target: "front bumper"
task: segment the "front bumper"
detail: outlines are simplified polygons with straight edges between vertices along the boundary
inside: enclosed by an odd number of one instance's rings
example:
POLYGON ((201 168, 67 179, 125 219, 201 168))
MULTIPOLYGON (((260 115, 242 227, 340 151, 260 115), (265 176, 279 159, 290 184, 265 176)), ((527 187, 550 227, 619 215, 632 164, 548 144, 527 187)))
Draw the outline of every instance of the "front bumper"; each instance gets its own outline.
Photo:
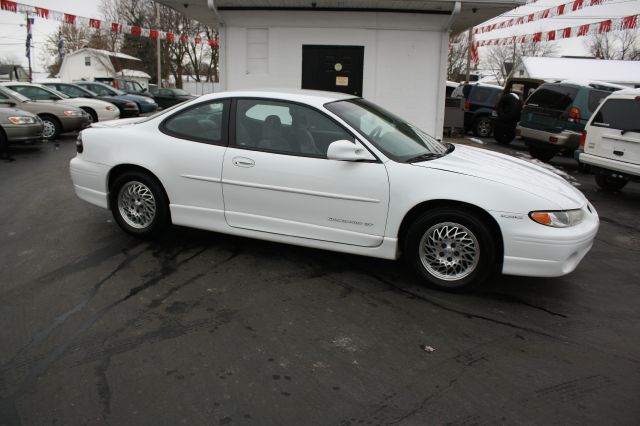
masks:
POLYGON ((137 106, 133 106, 135 107, 123 107, 120 111, 120 118, 136 117, 140 115, 140 111, 137 106))
POLYGON ((39 123, 24 125, 3 125, 3 128, 6 134, 9 143, 17 142, 21 142, 41 139, 42 135, 43 128, 43 124, 41 122, 39 123))
POLYGON ((81 116, 70 117, 66 116, 58 117, 60 121, 62 128, 62 132, 70 132, 82 130, 90 125, 90 117, 88 114, 84 114, 81 116))
POLYGON ((138 105, 140 112, 140 113, 144 113, 156 111, 158 108, 158 104, 156 103, 149 104, 149 103, 142 102, 138 104, 138 105))
POLYGON ((498 222, 503 232, 504 254, 502 274, 542 277, 554 277, 566 275, 574 270, 591 248, 599 227, 599 220, 596 210, 590 205, 584 205, 583 210, 585 216, 583 222, 575 226, 567 228, 555 228, 537 224, 526 215, 521 215, 522 219, 514 219, 514 215, 504 215, 494 212, 494 217, 498 222))
POLYGON ((555 133, 543 130, 535 129, 519 125, 516 128, 516 134, 521 136, 525 141, 550 148, 554 147, 559 150, 575 150, 579 145, 581 137, 581 133, 576 132, 569 130, 564 130, 558 133, 555 133))
POLYGON ((76 195, 81 199, 97 206, 108 209, 107 178, 109 167, 105 165, 86 161, 76 155, 70 162, 70 173, 76 195))

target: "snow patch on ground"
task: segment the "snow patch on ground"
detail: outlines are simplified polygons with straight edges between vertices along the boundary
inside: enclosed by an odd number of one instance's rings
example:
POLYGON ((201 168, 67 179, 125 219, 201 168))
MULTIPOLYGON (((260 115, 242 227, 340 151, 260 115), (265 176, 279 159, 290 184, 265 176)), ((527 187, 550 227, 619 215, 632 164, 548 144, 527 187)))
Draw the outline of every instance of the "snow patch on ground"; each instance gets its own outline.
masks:
POLYGON ((520 159, 531 163, 546 169, 560 176, 566 180, 572 185, 577 187, 581 185, 574 176, 573 176, 560 167, 556 167, 552 165, 533 158, 527 153, 517 152, 515 155, 520 159))
POLYGON ((466 138, 470 141, 475 143, 484 145, 486 143, 482 141, 482 140, 474 138, 466 138))

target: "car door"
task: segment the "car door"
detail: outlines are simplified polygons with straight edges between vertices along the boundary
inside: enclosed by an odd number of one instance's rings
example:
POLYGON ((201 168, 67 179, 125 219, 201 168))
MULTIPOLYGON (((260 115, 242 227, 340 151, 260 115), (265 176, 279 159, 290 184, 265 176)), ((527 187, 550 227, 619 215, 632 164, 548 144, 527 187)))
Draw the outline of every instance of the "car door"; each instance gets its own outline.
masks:
POLYGON ((166 89, 161 89, 156 93, 155 98, 156 102, 163 108, 166 108, 172 105, 171 103, 171 99, 170 98, 172 93, 170 90, 166 89))
POLYGON ((596 113, 587 130, 587 143, 585 147, 586 153, 614 160, 636 164, 640 164, 640 99, 634 97, 629 99, 613 98, 607 99, 596 113))
POLYGON ((194 225, 209 229, 215 228, 215 223, 225 224, 221 182, 223 160, 228 138, 227 126, 230 101, 222 99, 202 102, 171 114, 160 124, 159 129, 166 136, 159 138, 153 134, 148 137, 157 139, 154 144, 159 152, 171 153, 156 160, 162 163, 154 165, 170 198, 172 218, 175 224, 194 225))
POLYGON ((346 139, 359 144, 350 133, 322 112, 300 104, 262 99, 237 99, 232 107, 232 117, 230 145, 225 154, 223 170, 223 186, 226 222, 233 227, 353 245, 373 247, 382 244, 386 223, 389 198, 389 185, 385 165, 376 160, 359 162, 328 160, 326 154, 327 146, 316 141, 313 134, 321 131, 325 138, 333 131, 333 140, 346 139))

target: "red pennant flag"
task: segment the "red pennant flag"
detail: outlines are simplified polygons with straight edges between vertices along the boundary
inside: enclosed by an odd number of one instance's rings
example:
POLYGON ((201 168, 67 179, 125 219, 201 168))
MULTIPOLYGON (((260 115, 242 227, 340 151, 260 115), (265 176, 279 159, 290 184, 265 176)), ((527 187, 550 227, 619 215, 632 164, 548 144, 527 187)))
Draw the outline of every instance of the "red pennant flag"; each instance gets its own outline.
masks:
POLYGON ((174 41, 174 37, 175 37, 173 33, 167 33, 166 36, 166 40, 169 41, 174 41))
POLYGON ((562 38, 570 38, 571 36, 571 28, 569 27, 562 30, 562 38))
POLYGON ((530 22, 534 20, 535 14, 531 13, 533 14, 529 14, 528 17, 527 23, 528 22, 530 22))
POLYGON ((550 13, 550 9, 547 9, 542 12, 542 19, 548 18, 550 13))
POLYGON ((131 35, 136 36, 140 36, 141 34, 141 28, 138 26, 132 26, 131 29, 131 35))
POLYGON ((556 36, 556 32, 554 29, 553 31, 549 31, 547 34, 547 40, 550 41, 554 41, 556 36))
POLYGON ((575 0, 572 6, 572 11, 575 11, 581 9, 583 5, 583 0, 575 0))
POLYGON ((542 33, 540 32, 533 34, 533 39, 531 40, 535 43, 536 42, 541 42, 542 40, 542 33))
POLYGON ((520 43, 523 44, 526 42, 526 36, 522 36, 520 39, 520 43))
POLYGON ((90 18, 89 21, 89 25, 91 28, 100 29, 101 23, 101 21, 97 19, 90 18))
POLYGON ((150 29, 149 34, 150 38, 155 39, 157 39, 159 35, 159 34, 158 30, 152 29, 150 29))
POLYGON ((637 15, 632 15, 634 16, 630 16, 623 18, 622 27, 622 29, 633 29, 637 27, 637 15))
POLYGON ((17 13, 17 3, 13 1, 1 0, 0 3, 0 9, 6 11, 17 13))
POLYGON ((117 23, 111 23, 111 32, 118 33, 121 31, 121 28, 119 24, 117 23))
POLYGON ((590 5, 591 6, 600 5, 602 2, 602 0, 591 0, 590 5))
POLYGON ((183 43, 186 43, 188 40, 188 36, 184 34, 183 33, 180 37, 180 41, 183 43))
POLYGON ((599 33, 605 33, 610 31, 611 29, 612 22, 611 20, 601 21, 599 28, 599 33))
POLYGON ((195 45, 196 44, 200 44, 202 39, 200 38, 202 37, 198 37, 198 36, 194 38, 195 45))
POLYGON ((208 39, 207 41, 209 46, 214 47, 219 47, 219 43, 218 40, 214 39, 208 39))
POLYGON ((513 25, 514 20, 512 19, 511 18, 508 22, 508 27, 512 27, 513 25))
POLYGON ((76 19, 76 15, 73 15, 65 13, 64 16, 64 21, 65 23, 74 24, 76 19))
POLYGON ((49 10, 44 8, 36 7, 35 6, 37 16, 44 19, 48 19, 49 15, 49 10))
POLYGON ((588 24, 586 24, 579 27, 577 36, 584 36, 588 34, 590 25, 588 24))
POLYGON ((557 15, 563 15, 565 11, 565 6, 564 4, 557 6, 557 15))

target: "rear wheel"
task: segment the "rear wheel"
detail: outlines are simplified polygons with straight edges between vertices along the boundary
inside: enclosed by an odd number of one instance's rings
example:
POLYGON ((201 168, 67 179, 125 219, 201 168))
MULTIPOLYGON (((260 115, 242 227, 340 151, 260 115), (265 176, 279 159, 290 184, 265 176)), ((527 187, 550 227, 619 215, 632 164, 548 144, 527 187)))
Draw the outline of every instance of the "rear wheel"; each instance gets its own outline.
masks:
POLYGON ((555 156, 556 152, 555 150, 543 148, 535 145, 529 145, 529 152, 532 157, 539 160, 543 162, 547 162, 551 160, 555 156))
POLYGON ((496 124, 494 131, 494 138, 499 144, 503 145, 507 145, 511 143, 515 139, 516 135, 514 127, 508 124, 499 124, 501 125, 496 124))
POLYGON ((463 291, 482 285, 496 269, 496 243, 486 224, 476 216, 461 209, 453 207, 436 209, 426 212, 410 225, 405 240, 404 251, 408 261, 430 285, 448 291, 463 291))
POLYGON ((487 137, 491 135, 493 128, 490 117, 486 116, 477 119, 474 123, 473 128, 473 132, 475 136, 482 137, 487 137))
POLYGON ((595 175, 595 179, 598 186, 605 191, 617 191, 623 188, 628 183, 628 179, 610 174, 602 173, 598 173, 595 175))
POLYGON ((113 216, 120 227, 126 232, 135 236, 152 237, 161 233, 170 224, 168 202, 163 187, 154 177, 142 172, 127 172, 116 178, 111 188, 110 195, 110 203, 113 216))

